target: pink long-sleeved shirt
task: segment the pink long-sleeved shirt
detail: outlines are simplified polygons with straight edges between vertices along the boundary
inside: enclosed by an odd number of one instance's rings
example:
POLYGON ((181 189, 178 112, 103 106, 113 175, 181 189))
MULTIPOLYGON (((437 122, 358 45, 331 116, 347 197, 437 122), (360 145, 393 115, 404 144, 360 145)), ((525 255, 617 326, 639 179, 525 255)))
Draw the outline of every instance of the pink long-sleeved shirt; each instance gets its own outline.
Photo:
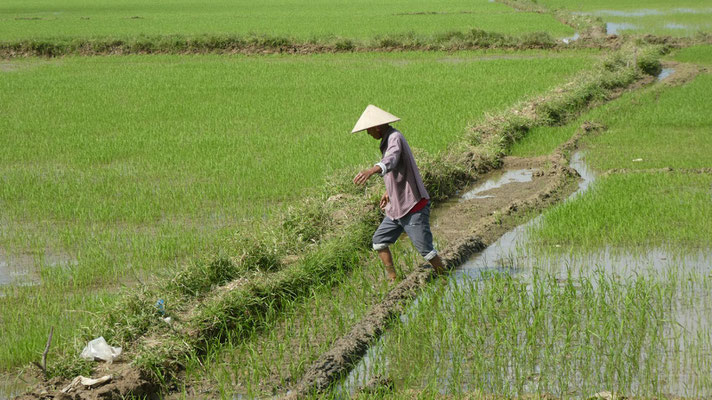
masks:
POLYGON ((381 174, 384 178, 387 193, 390 199, 385 211, 387 216, 392 219, 399 219, 406 215, 421 199, 429 199, 429 194, 425 188, 413 155, 408 143, 402 133, 393 128, 384 134, 381 140, 380 149, 382 153, 382 160, 377 164, 381 169, 381 174))

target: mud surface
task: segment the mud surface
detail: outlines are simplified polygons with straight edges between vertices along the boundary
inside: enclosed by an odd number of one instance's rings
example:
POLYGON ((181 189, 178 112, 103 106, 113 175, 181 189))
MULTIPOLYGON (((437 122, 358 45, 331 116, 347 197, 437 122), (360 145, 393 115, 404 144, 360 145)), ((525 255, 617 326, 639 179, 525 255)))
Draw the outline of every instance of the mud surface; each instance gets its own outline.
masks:
POLYGON ((499 174, 496 174, 483 183, 468 191, 460 197, 459 201, 461 202, 469 200, 496 197, 497 193, 486 193, 500 188, 511 183, 517 183, 531 182, 535 173, 539 175, 540 169, 525 168, 527 169, 506 169, 499 174))
POLYGON ((116 362, 112 365, 105 365, 98 368, 94 375, 98 377, 106 375, 112 375, 112 380, 107 384, 92 389, 82 387, 62 393, 62 389, 66 388, 68 382, 58 379, 50 381, 45 385, 16 398, 19 400, 26 400, 42 398, 47 399, 70 400, 96 400, 100 399, 111 400, 117 400, 129 398, 153 398, 159 389, 148 379, 127 363, 116 362))

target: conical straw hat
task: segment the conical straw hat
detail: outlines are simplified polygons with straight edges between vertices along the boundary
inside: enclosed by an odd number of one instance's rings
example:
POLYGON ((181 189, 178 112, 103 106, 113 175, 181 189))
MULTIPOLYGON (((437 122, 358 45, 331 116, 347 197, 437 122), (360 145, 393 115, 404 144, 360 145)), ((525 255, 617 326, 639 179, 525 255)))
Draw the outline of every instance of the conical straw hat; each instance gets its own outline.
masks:
POLYGON ((351 133, 354 133, 365 130, 369 128, 394 122, 401 120, 397 117, 373 105, 368 105, 356 123, 351 133))

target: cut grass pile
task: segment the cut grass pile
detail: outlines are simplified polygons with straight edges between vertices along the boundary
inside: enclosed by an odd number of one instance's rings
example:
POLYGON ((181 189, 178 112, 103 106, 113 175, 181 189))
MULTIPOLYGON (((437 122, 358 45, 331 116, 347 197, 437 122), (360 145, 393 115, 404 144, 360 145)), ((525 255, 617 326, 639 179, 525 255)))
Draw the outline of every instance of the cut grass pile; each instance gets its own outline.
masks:
POLYGON ((543 0, 540 2, 550 8, 559 9, 564 9, 574 12, 579 12, 601 17, 605 22, 615 24, 619 33, 652 33, 658 35, 685 36, 693 36, 699 32, 712 32, 712 4, 705 0, 686 0, 680 1, 646 0, 642 1, 630 0, 619 1, 609 0, 580 1, 564 0, 543 0))
POLYGON ((535 271, 530 279, 513 276, 505 271, 485 271, 482 280, 466 279, 459 284, 440 285, 427 290, 405 316, 405 320, 385 336, 368 369, 370 375, 391 380, 395 393, 381 386, 386 398, 403 398, 415 391, 424 397, 446 393, 455 397, 464 395, 499 396, 521 396, 531 394, 552 394, 558 397, 587 398, 604 390, 627 396, 658 397, 672 393, 692 397, 704 396, 712 390, 709 374, 695 374, 709 368, 712 333, 703 323, 696 334, 685 329, 698 324, 685 319, 684 315, 699 317, 695 310, 709 310, 711 304, 709 276, 670 271, 664 274, 639 274, 630 278, 612 277, 598 272, 582 278, 561 278, 535 271))
POLYGON ((0 74, 0 160, 0 197, 4 226, 1 246, 11 258, 30 253, 40 261, 27 266, 37 275, 38 287, 15 286, 3 288, 0 311, 2 335, 0 365, 12 367, 36 358, 50 325, 56 326, 55 338, 60 348, 73 331, 112 299, 115 285, 144 278, 150 273, 173 271, 177 262, 205 250, 246 222, 265 217, 324 181, 333 170, 369 164, 378 158, 377 143, 367 137, 346 134, 366 103, 374 102, 404 119, 397 125, 407 136, 412 146, 435 153, 459 135, 469 121, 480 119, 483 112, 506 107, 517 99, 549 89, 590 64, 593 52, 566 52, 552 58, 546 53, 471 52, 419 54, 415 53, 288 57, 189 57, 185 56, 70 58, 48 62, 30 58, 3 64, 0 74), (51 265, 51 259, 65 260, 58 265, 51 265), (525 64, 529 74, 520 74, 525 64))
POLYGON ((107 38, 124 39, 145 36, 168 35, 195 36, 204 34, 225 35, 259 35, 317 41, 337 37, 362 40, 403 34, 430 35, 454 31, 463 32, 475 28, 487 31, 517 35, 535 32, 547 32, 555 37, 572 35, 572 30, 549 15, 518 12, 502 4, 480 0, 473 1, 449 0, 435 4, 424 0, 400 0, 384 3, 371 0, 318 2, 268 0, 259 2, 243 0, 234 1, 220 0, 207 3, 191 0, 147 3, 134 0, 100 0, 89 3, 79 0, 50 1, 46 0, 6 0, 0 6, 0 39, 7 41, 28 39, 107 38))
MULTIPOLYGON (((381 300, 392 287, 387 283, 382 265, 375 257, 369 257, 350 273, 339 274, 335 279, 340 283, 333 287, 319 287, 302 301, 293 303, 281 312, 279 316, 273 316, 263 329, 247 337, 234 336, 227 339, 224 344, 210 349, 206 358, 200 363, 194 360, 187 365, 186 377, 183 381, 189 388, 182 394, 188 397, 206 385, 222 397, 231 397, 237 393, 249 397, 267 396, 276 391, 283 391, 292 385, 319 356, 329 349, 334 339, 342 336, 369 311, 372 306, 381 300)), ((393 248, 394 260, 400 275, 406 274, 423 261, 407 240, 396 243, 393 248)))

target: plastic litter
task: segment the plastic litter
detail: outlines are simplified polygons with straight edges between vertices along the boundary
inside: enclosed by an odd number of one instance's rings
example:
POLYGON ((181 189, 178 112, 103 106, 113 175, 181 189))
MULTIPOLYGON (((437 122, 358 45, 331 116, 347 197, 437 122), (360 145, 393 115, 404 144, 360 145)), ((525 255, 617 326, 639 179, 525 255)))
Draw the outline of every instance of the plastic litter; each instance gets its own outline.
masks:
POLYGON ((90 360, 102 360, 111 363, 122 354, 122 347, 111 347, 102 336, 98 338, 90 341, 80 354, 80 357, 90 360))
POLYGON ((160 315, 163 316, 166 314, 165 305, 165 301, 162 299, 160 299, 156 302, 155 307, 160 315))

